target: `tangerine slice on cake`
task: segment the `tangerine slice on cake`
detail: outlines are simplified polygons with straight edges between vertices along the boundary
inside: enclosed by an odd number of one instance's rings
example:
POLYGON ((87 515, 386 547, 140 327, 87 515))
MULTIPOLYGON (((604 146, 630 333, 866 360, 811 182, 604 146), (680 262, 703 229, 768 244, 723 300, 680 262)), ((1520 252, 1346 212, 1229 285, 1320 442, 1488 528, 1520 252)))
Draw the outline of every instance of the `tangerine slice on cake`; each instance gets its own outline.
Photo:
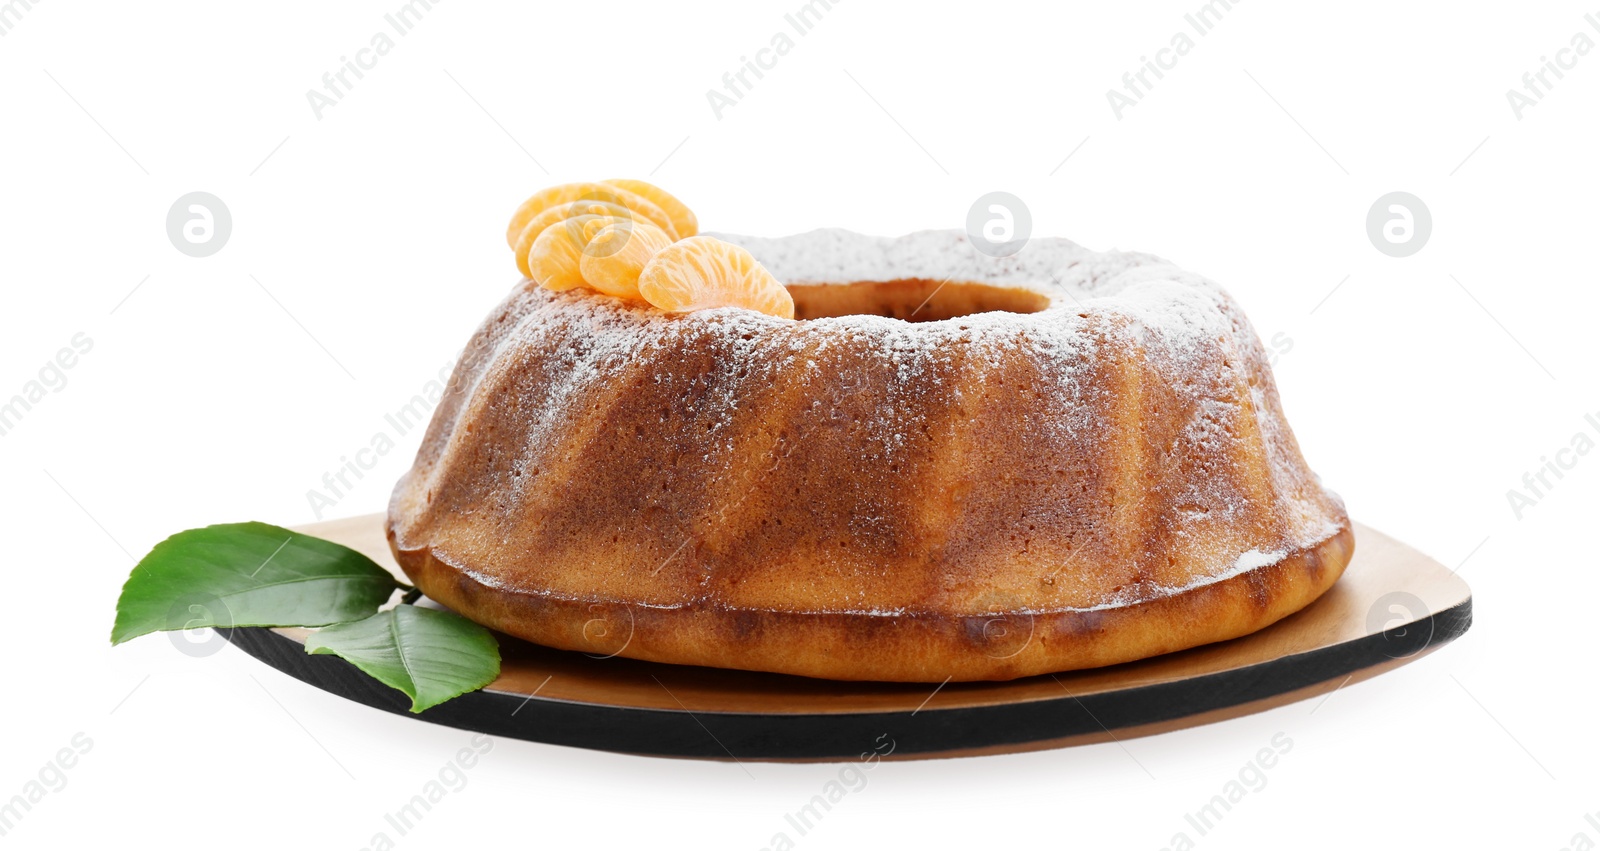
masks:
POLYGON ((609 225, 629 220, 615 217, 598 215, 579 215, 550 225, 533 241, 528 254, 529 277, 548 290, 565 291, 586 285, 580 266, 581 255, 595 235, 609 225))
POLYGON ((630 191, 654 203, 668 215, 672 222, 678 238, 687 238, 698 234, 698 224, 696 215, 681 201, 663 189, 642 180, 624 179, 607 179, 605 183, 630 191))
POLYGON ((632 217, 631 211, 619 204, 610 201, 580 200, 551 207, 533 218, 523 229, 514 247, 514 251, 519 270, 525 277, 532 277, 528 262, 528 256, 533 242, 550 225, 581 215, 603 215, 626 219, 632 217))
POLYGON ((604 201, 619 204, 633 213, 650 221, 675 238, 678 236, 670 218, 661 208, 651 201, 622 187, 599 182, 576 182, 548 188, 531 195, 515 212, 507 229, 507 243, 514 249, 523 230, 531 220, 551 207, 576 201, 604 201))
POLYGON ((640 295, 655 307, 671 312, 685 312, 717 307, 740 307, 787 319, 794 318, 794 303, 788 291, 745 248, 708 236, 700 235, 677 241, 657 252, 641 272, 638 283, 640 295))
POLYGON ((642 270, 655 255, 674 242, 665 231, 646 222, 635 219, 618 221, 607 225, 597 232, 586 245, 579 259, 581 276, 589 287, 606 295, 637 300, 641 298, 638 284, 642 270))

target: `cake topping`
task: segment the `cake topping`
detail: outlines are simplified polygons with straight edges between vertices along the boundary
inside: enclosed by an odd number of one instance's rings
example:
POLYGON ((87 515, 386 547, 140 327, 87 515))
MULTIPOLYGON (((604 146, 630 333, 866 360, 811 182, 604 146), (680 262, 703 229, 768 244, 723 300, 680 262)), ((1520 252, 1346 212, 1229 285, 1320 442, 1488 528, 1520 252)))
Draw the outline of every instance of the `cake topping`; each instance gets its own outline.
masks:
POLYGON ((631 218, 628 208, 613 202, 594 200, 582 200, 554 206, 537 215, 525 225, 513 248, 520 272, 526 277, 534 277, 528 263, 528 258, 533 242, 551 225, 582 215, 601 215, 622 218, 631 218))
POLYGON ((783 286, 743 248, 698 233, 698 219, 686 205, 666 191, 642 180, 616 179, 598 183, 573 183, 544 189, 530 197, 516 210, 506 233, 521 273, 549 290, 562 291, 583 287, 620 299, 643 301, 668 312, 683 312, 716 307, 741 307, 792 320, 794 312, 793 300, 783 286))
POLYGON ((604 182, 645 198, 654 203, 668 215, 678 238, 687 238, 698 234, 698 223, 695 214, 678 199, 660 188, 644 181, 627 179, 609 179, 604 182))
POLYGON ((639 293, 653 305, 666 311, 681 312, 718 307, 741 307, 792 320, 794 313, 793 301, 787 290, 745 248, 708 236, 695 236, 672 244, 658 252, 644 268, 638 282, 639 293))
POLYGON ((667 214, 655 203, 627 189, 606 183, 590 182, 578 182, 547 188, 536 193, 525 201, 514 214, 507 231, 507 243, 514 248, 527 225, 540 214, 553 207, 584 201, 603 201, 617 204, 660 227, 675 238, 679 236, 667 214))
POLYGON ((530 276, 546 288, 555 291, 564 291, 587 285, 581 271, 581 258, 594 236, 611 224, 628 220, 620 218, 596 215, 578 215, 546 227, 531 244, 527 259, 530 276))
POLYGON ((583 280, 590 287, 602 293, 620 298, 640 299, 639 281, 642 270, 659 252, 674 243, 665 231, 646 222, 621 220, 605 225, 584 247, 579 266, 583 280))

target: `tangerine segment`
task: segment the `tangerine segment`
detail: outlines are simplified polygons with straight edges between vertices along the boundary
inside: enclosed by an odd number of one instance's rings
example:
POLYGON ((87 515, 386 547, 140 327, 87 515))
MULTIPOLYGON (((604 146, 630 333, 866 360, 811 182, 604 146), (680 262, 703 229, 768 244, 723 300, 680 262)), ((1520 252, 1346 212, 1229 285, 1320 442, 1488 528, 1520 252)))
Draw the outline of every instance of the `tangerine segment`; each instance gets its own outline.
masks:
POLYGON ((526 277, 532 277, 528 262, 528 254, 534 240, 550 225, 575 216, 588 214, 612 216, 622 218, 631 218, 632 214, 627 208, 614 202, 593 200, 581 200, 552 206, 532 219, 524 227, 513 248, 519 270, 526 277))
POLYGON ((563 291, 586 285, 580 269, 580 259, 585 248, 595 235, 608 225, 627 220, 609 216, 593 215, 579 215, 550 225, 532 242, 528 255, 529 276, 543 287, 555 291, 563 291))
POLYGON ((691 209, 674 196, 659 187, 641 180, 623 179, 608 179, 603 182, 634 193, 656 204, 669 216, 679 239, 698 235, 698 225, 697 218, 691 209))
POLYGON ((641 296, 654 306, 667 311, 682 312, 725 306, 741 307, 792 320, 794 313, 793 299, 787 291, 745 248, 708 236, 695 236, 675 242, 658 252, 642 270, 638 283, 641 296))
POLYGON ((628 190, 610 184, 591 182, 578 182, 547 188, 528 198, 515 212, 508 227, 507 244, 515 248, 518 239, 529 221, 552 206, 583 200, 600 200, 618 204, 655 224, 676 238, 676 233, 668 216, 654 203, 628 190))
POLYGON ((635 220, 625 220, 604 226, 586 245, 578 263, 582 277, 589 287, 604 294, 627 299, 640 299, 639 277, 646 264, 659 252, 674 242, 665 231, 646 222, 635 220))

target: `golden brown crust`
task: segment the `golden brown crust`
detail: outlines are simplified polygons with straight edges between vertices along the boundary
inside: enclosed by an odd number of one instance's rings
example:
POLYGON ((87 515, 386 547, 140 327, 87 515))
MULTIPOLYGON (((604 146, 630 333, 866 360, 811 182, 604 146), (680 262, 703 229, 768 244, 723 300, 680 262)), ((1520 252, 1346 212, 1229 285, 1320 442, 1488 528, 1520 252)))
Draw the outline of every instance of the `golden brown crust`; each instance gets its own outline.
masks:
POLYGON ((1348 524, 1317 546, 1294 551, 1278 562, 1176 594, 1114 609, 958 616, 932 612, 895 614, 807 613, 734 609, 708 604, 662 609, 621 601, 562 599, 544 592, 504 590, 479 582, 472 573, 440 561, 430 549, 394 550, 398 561, 412 581, 430 597, 486 626, 539 644, 603 657, 617 656, 662 662, 767 671, 831 679, 921 682, 1003 680, 1058 671, 1105 666, 1246 635, 1294 613, 1320 596, 1340 577, 1353 552, 1354 534, 1348 524))
MULTIPOLYGON (((552 293, 527 280, 490 316, 463 354, 412 468, 397 486, 389 510, 389 536, 399 562, 428 595, 505 632, 557 647, 665 661, 865 680, 999 679, 1117 662, 1246 634, 1306 605, 1336 580, 1350 556, 1350 523, 1341 502, 1312 475, 1285 420, 1263 348, 1236 304, 1214 284, 1143 255, 1093 254, 1068 243, 1036 241, 1021 256, 970 269, 984 284, 931 277, 845 277, 850 287, 794 286, 803 317, 871 308, 874 314, 788 321, 736 309, 672 315, 584 292, 552 293), (1027 282, 1059 275, 1063 282, 1038 290, 1027 282)), ((959 235, 916 235, 908 242, 827 233, 753 247, 762 262, 857 255, 943 268, 971 261, 959 235)))

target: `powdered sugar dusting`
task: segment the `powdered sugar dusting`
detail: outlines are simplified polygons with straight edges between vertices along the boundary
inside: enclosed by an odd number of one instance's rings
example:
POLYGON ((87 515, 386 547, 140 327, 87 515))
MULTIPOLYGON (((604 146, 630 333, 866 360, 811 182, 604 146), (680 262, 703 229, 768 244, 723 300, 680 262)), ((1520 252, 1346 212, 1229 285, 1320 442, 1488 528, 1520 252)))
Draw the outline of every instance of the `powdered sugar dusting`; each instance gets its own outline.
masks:
MULTIPOLYGON (((864 509, 849 522, 862 541, 904 535, 905 518, 872 513, 893 472, 916 460, 931 427, 949 424, 950 408, 982 410, 985 366, 996 375, 1027 375, 1026 386, 995 388, 998 394, 1030 393, 1037 414, 1015 426, 1026 447, 1080 447, 1088 459, 1121 446, 1150 466, 1128 482, 1094 482, 1115 495, 1118 511, 1139 512, 1157 483, 1174 544, 1205 555, 1201 564, 1187 563, 1182 582, 1110 578, 1126 565, 1107 564, 1101 594, 1076 611, 1122 607, 1212 584, 1280 562, 1293 550, 1319 545, 1343 528, 1330 520, 1332 498, 1307 470, 1279 409, 1264 351, 1243 313, 1219 285, 1148 254, 1091 251, 1064 239, 1033 239, 1019 254, 999 259, 974 251, 960 231, 928 231, 887 239, 828 229, 777 239, 729 235, 787 285, 819 285, 912 279, 981 283, 1030 290, 1048 297, 1048 307, 1036 313, 987 312, 916 324, 872 314, 793 321, 729 307, 668 316, 648 307, 579 291, 556 294, 523 283, 480 334, 487 353, 462 361, 454 394, 441 407, 412 476, 395 495, 422 505, 453 463, 473 467, 460 477, 483 494, 473 506, 494 506, 491 547, 510 545, 521 510, 568 484, 539 474, 570 459, 593 410, 623 381, 645 381, 689 401, 672 415, 692 421, 680 445, 694 453, 697 482, 732 492, 752 474, 750 436, 740 431, 741 417, 764 387, 799 384, 812 397, 769 450, 782 463, 816 429, 847 416, 860 456, 854 479, 834 486, 851 490, 864 509), (1170 392, 1193 411, 1161 445, 1142 444, 1144 425, 1119 420, 1118 393, 1170 392), (1239 446, 1258 437, 1267 489, 1252 490, 1235 475, 1207 475, 1205 463, 1235 463, 1239 446), (705 371, 676 368, 673 356, 682 351, 710 352, 715 359, 705 371), (486 420, 506 431, 486 454, 482 440, 462 434, 486 420), (1275 518, 1274 527, 1240 535, 1235 528, 1263 515, 1275 518), (1164 475, 1166 462, 1200 471, 1185 478, 1164 475), (1149 374, 1163 386, 1141 387, 1149 374)), ((1082 526, 1085 503, 1034 499, 1014 521, 1020 530, 1082 526)), ((1166 565, 1166 556, 1141 549, 1136 523, 1090 526, 1133 558, 1166 565)), ((865 596, 865 581, 833 610, 892 615, 905 610, 865 596)), ((715 569, 696 575, 701 600, 714 599, 715 569)), ((844 575, 857 568, 835 547, 829 566, 844 575)), ((736 507, 722 506, 706 523, 737 519, 736 507)), ((1097 473, 1059 469, 1048 483, 1097 473)), ((676 517, 674 528, 688 528, 695 518, 676 517)), ((1024 474, 1032 459, 1016 459, 1024 474)))
MULTIPOLYGON (((1251 549, 1240 555, 1229 574, 1236 575, 1258 568, 1274 564, 1287 556, 1288 552, 1282 550, 1267 552, 1263 552, 1257 549, 1251 549)), ((1225 575, 1216 578, 1227 578, 1225 575)))
MULTIPOLYGON (((1237 440, 1232 429, 1223 425, 1233 414, 1230 392, 1218 399, 1204 398, 1245 368, 1256 426, 1268 448, 1269 474, 1294 523, 1286 530, 1291 547, 1311 547, 1333 536, 1340 526, 1327 522, 1321 485, 1307 475, 1298 450, 1284 424, 1259 340, 1242 311, 1218 284, 1147 253, 1092 251, 1064 238, 1034 238, 1015 256, 996 258, 974 250, 961 230, 922 231, 895 238, 872 237, 841 229, 823 229, 779 239, 720 234, 720 238, 742 245, 785 284, 839 284, 912 278, 992 284, 1029 290, 1050 297, 1050 307, 1033 314, 994 312, 916 324, 870 315, 817 319, 809 323, 828 330, 864 332, 880 342, 887 356, 903 358, 901 378, 914 379, 920 367, 958 344, 964 352, 988 352, 996 362, 1024 348, 1056 382, 1057 397, 1069 401, 1098 391, 1083 375, 1094 340, 1085 328, 1104 318, 1124 321, 1124 334, 1139 341, 1147 358, 1168 364, 1179 381, 1221 369, 1210 387, 1194 385, 1202 410, 1211 412, 1189 423, 1188 435, 1202 446, 1237 440), (1232 363, 1215 364, 1218 344, 1238 347, 1232 363)), ((1195 588, 1280 561, 1288 551, 1251 549, 1196 580, 1195 588)), ((1108 425, 1083 417, 1065 417, 1048 425, 1065 436, 1108 425)), ((1197 480, 1190 485, 1195 503, 1212 483, 1197 480)), ((1178 593, 1186 588, 1161 587, 1159 593, 1178 593)), ((1106 608, 1127 605, 1129 601, 1107 601, 1106 608)))

